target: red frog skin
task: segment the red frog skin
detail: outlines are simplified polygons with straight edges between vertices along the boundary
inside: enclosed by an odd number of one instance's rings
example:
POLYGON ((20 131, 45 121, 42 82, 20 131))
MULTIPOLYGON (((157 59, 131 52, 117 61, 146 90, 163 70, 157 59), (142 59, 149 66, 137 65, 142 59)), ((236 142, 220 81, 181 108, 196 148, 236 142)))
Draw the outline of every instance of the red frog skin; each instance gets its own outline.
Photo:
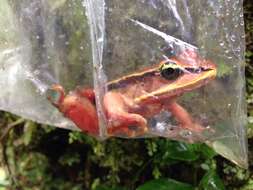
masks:
MULTIPOLYGON (((128 137, 142 136, 148 132, 147 119, 151 118, 163 110, 170 112, 178 122, 178 126, 184 129, 196 132, 201 132, 204 128, 193 120, 189 113, 180 105, 176 102, 177 98, 183 94, 205 85, 216 77, 217 71, 216 65, 212 61, 202 58, 195 52, 191 50, 186 50, 177 56, 162 61, 158 64, 121 77, 107 83, 107 91, 103 98, 103 107, 107 121, 107 132, 109 136, 113 136, 122 135, 128 137)), ((95 96, 93 89, 85 88, 78 88, 66 95, 62 86, 57 83, 50 88, 48 98, 53 105, 66 117, 73 121, 82 131, 95 136, 99 134, 98 116, 96 111, 95 96)))

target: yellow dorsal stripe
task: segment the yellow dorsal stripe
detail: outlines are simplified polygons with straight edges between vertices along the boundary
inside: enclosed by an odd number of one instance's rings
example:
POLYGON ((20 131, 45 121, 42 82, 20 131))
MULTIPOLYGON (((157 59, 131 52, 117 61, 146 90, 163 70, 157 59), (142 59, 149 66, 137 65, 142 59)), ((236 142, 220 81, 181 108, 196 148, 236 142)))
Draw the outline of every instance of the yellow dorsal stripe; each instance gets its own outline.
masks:
POLYGON ((142 72, 135 73, 121 77, 121 78, 111 81, 108 83, 108 86, 112 85, 116 83, 116 84, 123 81, 130 80, 132 78, 142 77, 143 76, 149 73, 150 73, 154 72, 158 70, 157 68, 151 68, 153 69, 146 70, 142 72))

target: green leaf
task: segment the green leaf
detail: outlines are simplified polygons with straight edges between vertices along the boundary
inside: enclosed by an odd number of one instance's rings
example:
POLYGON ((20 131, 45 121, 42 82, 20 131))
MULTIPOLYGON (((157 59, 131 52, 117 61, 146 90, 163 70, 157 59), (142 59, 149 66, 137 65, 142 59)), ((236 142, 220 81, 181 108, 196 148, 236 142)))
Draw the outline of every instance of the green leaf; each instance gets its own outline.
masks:
POLYGON ((211 159, 218 154, 210 147, 205 144, 195 144, 192 146, 194 146, 196 151, 201 153, 202 156, 207 159, 211 159))
POLYGON ((210 170, 212 171, 207 172, 205 176, 201 179, 199 186, 199 190, 225 190, 224 184, 223 183, 219 176, 218 176, 214 170, 210 170))
POLYGON ((171 190, 194 190, 194 187, 189 184, 184 183, 176 181, 177 180, 169 179, 156 179, 158 180, 153 180, 148 182, 143 185, 142 185, 135 190, 139 190, 171 190))
POLYGON ((199 155, 198 154, 195 150, 194 145, 188 144, 181 142, 172 141, 167 145, 166 149, 167 148, 166 152, 165 152, 164 156, 169 158, 184 161, 193 161, 197 159, 198 159, 199 155))
POLYGON ((75 152, 68 151, 68 152, 63 155, 59 158, 59 163, 61 163, 63 165, 68 166, 72 166, 74 164, 78 164, 80 161, 80 157, 79 153, 75 152))
POLYGON ((5 171, 1 166, 0 168, 0 190, 1 190, 1 187, 7 187, 5 186, 9 185, 9 180, 8 182, 7 176, 5 171))
POLYGON ((35 123, 31 121, 26 121, 24 127, 24 132, 23 136, 24 144, 27 146, 31 143, 33 135, 34 135, 34 131, 35 132, 37 127, 35 123))

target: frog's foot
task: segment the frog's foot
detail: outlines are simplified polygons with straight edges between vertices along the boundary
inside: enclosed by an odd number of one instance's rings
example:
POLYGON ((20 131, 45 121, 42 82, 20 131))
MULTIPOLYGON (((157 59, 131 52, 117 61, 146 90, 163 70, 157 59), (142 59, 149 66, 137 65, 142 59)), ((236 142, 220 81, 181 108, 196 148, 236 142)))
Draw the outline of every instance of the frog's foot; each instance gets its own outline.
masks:
POLYGON ((108 135, 114 136, 115 135, 120 135, 130 137, 134 137, 139 136, 145 134, 148 129, 147 126, 147 122, 145 118, 138 114, 131 113, 127 112, 132 108, 129 107, 130 103, 125 101, 127 100, 119 93, 115 92, 109 92, 105 94, 104 99, 104 107, 106 114, 108 122, 108 135))

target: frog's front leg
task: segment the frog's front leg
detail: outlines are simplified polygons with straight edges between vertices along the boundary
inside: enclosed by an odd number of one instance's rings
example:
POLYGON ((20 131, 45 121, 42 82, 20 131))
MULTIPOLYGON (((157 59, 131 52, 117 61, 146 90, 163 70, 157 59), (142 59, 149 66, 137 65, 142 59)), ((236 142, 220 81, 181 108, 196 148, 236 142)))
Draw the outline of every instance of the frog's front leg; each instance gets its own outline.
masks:
POLYGON ((126 135, 127 137, 131 137, 138 136, 143 134, 148 130, 147 126, 147 122, 145 118, 138 114, 132 113, 130 113, 131 108, 136 106, 132 104, 131 100, 129 100, 118 92, 109 92, 105 94, 104 99, 104 107, 108 121, 108 134, 113 136, 114 135, 126 135))
POLYGON ((165 109, 167 109, 175 118, 179 123, 180 127, 193 131, 198 132, 202 132, 205 128, 203 127, 199 124, 194 122, 192 118, 188 112, 180 105, 174 101, 165 105, 165 109))
POLYGON ((80 92, 76 90, 72 92, 71 92, 67 95, 65 95, 64 89, 61 85, 57 84, 55 84, 49 89, 48 90, 48 95, 47 97, 52 104, 66 117, 68 118, 75 123, 77 127, 79 127, 82 131, 86 132, 95 136, 99 135, 98 117, 97 114, 93 99, 94 93, 93 95, 93 90, 85 89, 81 90, 80 92))

